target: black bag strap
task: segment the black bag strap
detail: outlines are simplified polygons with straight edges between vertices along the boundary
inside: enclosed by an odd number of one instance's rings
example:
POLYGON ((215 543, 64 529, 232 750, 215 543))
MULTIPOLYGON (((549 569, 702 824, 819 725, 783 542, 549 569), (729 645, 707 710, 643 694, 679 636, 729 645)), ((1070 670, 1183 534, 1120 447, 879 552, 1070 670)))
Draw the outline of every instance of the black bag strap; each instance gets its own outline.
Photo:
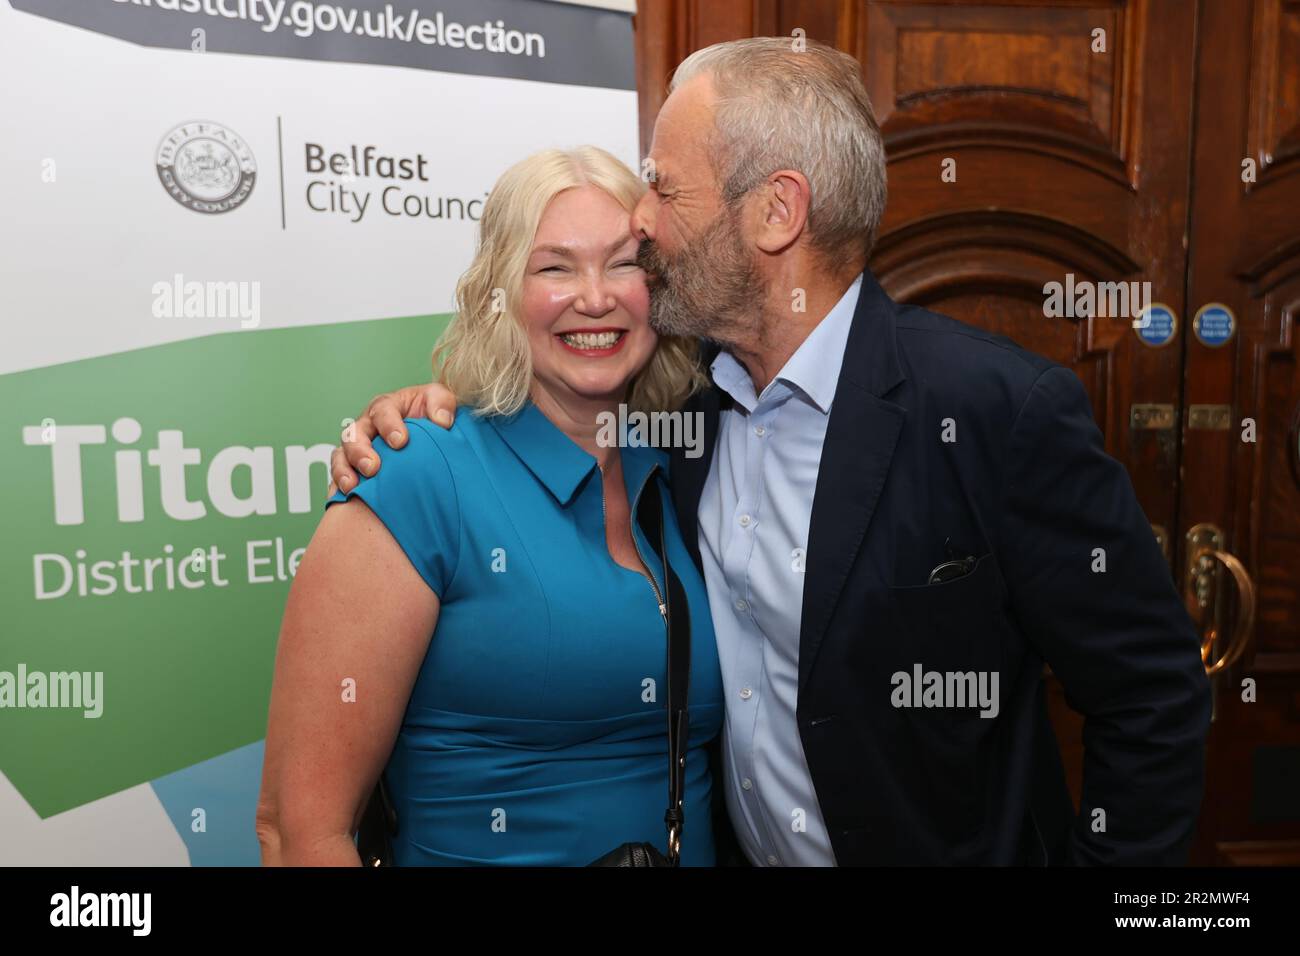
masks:
POLYGON ((655 470, 650 475, 638 506, 638 520, 655 550, 664 572, 664 614, 667 634, 669 776, 669 804, 664 818, 668 831, 668 859, 673 866, 678 865, 681 837, 684 826, 684 806, 687 748, 689 737, 689 716, 688 703, 691 649, 691 634, 689 606, 684 587, 668 561, 665 539, 662 499, 655 470))

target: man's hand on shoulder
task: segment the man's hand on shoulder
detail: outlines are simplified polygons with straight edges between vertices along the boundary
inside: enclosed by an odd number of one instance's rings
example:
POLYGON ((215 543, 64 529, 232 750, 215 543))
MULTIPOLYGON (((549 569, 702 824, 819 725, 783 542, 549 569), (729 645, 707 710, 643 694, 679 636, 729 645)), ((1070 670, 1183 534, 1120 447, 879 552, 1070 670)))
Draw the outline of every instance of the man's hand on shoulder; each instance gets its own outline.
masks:
POLYGON ((335 448, 331 457, 331 476, 330 497, 338 490, 349 491, 358 483, 360 474, 369 477, 378 472, 381 462, 372 445, 372 439, 381 434, 392 449, 404 448, 409 436, 403 419, 424 417, 445 428, 452 428, 457 403, 455 394, 439 383, 421 386, 410 386, 375 397, 363 413, 343 433, 341 446, 335 448))

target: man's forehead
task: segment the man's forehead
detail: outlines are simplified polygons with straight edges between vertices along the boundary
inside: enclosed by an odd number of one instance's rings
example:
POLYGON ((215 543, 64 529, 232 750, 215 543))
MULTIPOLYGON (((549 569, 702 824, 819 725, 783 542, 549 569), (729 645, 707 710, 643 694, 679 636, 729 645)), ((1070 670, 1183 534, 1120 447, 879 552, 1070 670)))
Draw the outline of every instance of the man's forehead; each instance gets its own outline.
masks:
POLYGON ((666 161, 671 164, 675 159, 689 153, 693 146, 696 150, 713 126, 712 105, 713 97, 711 80, 706 74, 693 79, 670 94, 660 109, 654 127, 651 154, 657 161, 666 161))
POLYGON ((663 167, 670 166, 679 159, 679 138, 676 134, 671 120, 665 120, 662 111, 655 125, 649 155, 661 172, 667 172, 663 167))

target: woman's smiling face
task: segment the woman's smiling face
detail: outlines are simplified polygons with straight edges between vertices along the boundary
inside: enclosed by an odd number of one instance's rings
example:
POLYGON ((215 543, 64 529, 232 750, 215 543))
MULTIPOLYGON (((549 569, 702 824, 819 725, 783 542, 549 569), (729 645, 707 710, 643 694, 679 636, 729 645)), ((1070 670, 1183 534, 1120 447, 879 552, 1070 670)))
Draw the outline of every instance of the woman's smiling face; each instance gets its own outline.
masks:
POLYGON ((649 298, 643 270, 636 263, 638 243, 629 228, 629 213, 609 194, 594 185, 566 189, 551 200, 539 224, 525 272, 522 288, 523 325, 529 339, 535 388, 544 389, 550 398, 562 404, 572 401, 625 402, 629 383, 652 357, 658 338, 648 324, 649 298))

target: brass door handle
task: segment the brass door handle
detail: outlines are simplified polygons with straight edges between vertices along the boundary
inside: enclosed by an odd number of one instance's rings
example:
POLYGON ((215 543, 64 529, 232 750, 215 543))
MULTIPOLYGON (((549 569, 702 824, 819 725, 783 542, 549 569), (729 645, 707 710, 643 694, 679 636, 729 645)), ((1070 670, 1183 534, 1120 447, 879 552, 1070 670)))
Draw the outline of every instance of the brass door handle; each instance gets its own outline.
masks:
POLYGON ((1253 633, 1256 611, 1256 590, 1249 574, 1237 557, 1217 546, 1222 539, 1218 529, 1207 525, 1199 525, 1188 533, 1189 544, 1193 544, 1187 563, 1188 604, 1201 629, 1201 656, 1208 676, 1213 676, 1231 667, 1245 654, 1253 633), (1228 571, 1234 581, 1239 601, 1237 620, 1225 647, 1215 659, 1215 647, 1220 644, 1224 632, 1222 603, 1218 599, 1222 590, 1218 564, 1228 571))

